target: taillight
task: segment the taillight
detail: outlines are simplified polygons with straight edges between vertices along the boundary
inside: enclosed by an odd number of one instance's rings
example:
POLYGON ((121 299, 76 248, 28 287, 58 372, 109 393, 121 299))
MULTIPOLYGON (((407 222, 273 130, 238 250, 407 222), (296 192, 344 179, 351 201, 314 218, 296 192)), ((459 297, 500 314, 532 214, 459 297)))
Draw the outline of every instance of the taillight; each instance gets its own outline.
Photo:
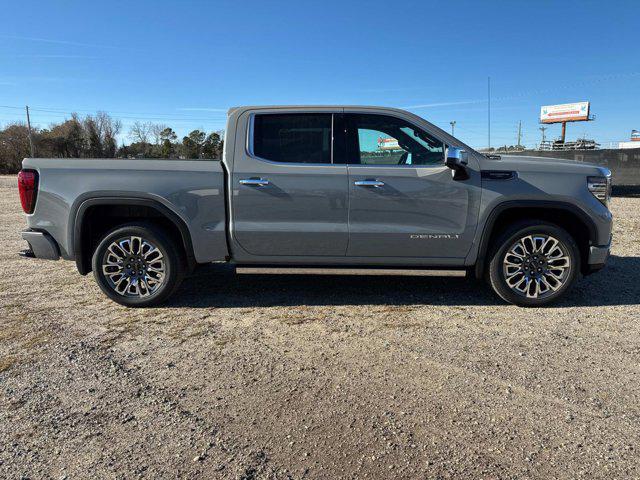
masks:
POLYGON ((30 214, 34 211, 36 201, 38 186, 38 173, 34 170, 23 170, 18 173, 18 185, 20 198, 23 210, 25 213, 30 214))

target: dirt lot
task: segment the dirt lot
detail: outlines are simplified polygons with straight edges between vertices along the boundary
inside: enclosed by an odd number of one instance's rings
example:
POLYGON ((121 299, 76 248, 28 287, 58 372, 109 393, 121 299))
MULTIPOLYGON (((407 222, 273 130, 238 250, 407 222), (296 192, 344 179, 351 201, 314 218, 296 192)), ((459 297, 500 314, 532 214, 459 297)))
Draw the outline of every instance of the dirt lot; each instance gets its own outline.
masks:
POLYGON ((78 275, 72 263, 19 259, 15 253, 24 246, 18 235, 24 224, 13 179, 0 180, 0 478, 639 478, 640 469, 640 198, 615 198, 612 204, 616 222, 614 254, 606 270, 581 281, 565 302, 551 309, 527 310, 502 304, 486 288, 457 277, 332 275, 235 275, 228 268, 206 267, 186 281, 173 304, 150 310, 128 310, 103 298, 92 278, 78 275))

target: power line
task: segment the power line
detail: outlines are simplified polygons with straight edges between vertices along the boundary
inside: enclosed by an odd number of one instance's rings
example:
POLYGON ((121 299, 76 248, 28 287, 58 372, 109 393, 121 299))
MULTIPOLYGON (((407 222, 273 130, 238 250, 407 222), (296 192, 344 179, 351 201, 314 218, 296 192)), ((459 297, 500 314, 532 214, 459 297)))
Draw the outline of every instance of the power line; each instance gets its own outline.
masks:
MULTIPOLYGON (((214 121, 226 118, 226 112, 218 112, 218 115, 213 115, 210 117, 193 117, 186 115, 175 114, 171 113, 169 114, 145 112, 126 112, 110 111, 102 109, 89 110, 79 109, 70 109, 66 110, 60 109, 31 107, 30 112, 38 112, 47 113, 51 116, 63 117, 75 113, 94 113, 102 111, 119 118, 139 120, 172 121, 214 121)), ((4 105, 0 105, 0 108, 21 110, 25 107, 20 107, 4 105)), ((217 112, 211 112, 215 114, 217 112)))
MULTIPOLYGON (((221 124, 225 123, 225 119, 221 118, 220 119, 210 118, 179 118, 157 117, 126 117, 114 115, 118 120, 123 119, 129 121, 122 122, 128 124, 135 123, 135 121, 143 121, 143 120, 160 122, 161 123, 165 122, 186 123, 206 123, 221 124)), ((45 120, 39 120, 35 123, 38 123, 49 120, 68 119, 70 114, 47 113, 38 117, 45 120)), ((13 119, 13 116, 7 116, 6 119, 13 119)), ((34 108, 29 110, 33 112, 34 108)))

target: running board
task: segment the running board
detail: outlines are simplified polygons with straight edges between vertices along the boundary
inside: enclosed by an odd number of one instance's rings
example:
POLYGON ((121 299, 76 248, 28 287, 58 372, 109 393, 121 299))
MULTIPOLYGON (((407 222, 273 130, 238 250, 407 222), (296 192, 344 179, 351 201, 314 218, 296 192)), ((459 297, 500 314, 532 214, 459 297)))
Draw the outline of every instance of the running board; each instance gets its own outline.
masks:
POLYGON ((319 267, 315 268, 303 267, 255 267, 239 266, 235 268, 237 274, 287 274, 310 275, 353 275, 394 276, 392 275, 403 276, 454 277, 466 277, 466 270, 418 269, 366 268, 327 268, 319 267))

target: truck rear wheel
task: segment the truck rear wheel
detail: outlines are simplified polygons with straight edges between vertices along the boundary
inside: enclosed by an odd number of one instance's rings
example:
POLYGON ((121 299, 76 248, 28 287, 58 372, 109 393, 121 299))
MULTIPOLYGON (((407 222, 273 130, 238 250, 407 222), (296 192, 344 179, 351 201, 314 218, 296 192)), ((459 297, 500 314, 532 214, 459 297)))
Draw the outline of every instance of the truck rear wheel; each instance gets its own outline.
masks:
POLYGON ((488 280, 495 292, 505 301, 521 306, 534 307, 547 305, 559 299, 571 288, 579 274, 580 268, 580 259, 579 250, 573 237, 563 229, 555 225, 541 221, 525 221, 513 225, 502 234, 496 243, 488 267, 488 280))
POLYGON ((95 250, 92 259, 92 267, 96 281, 103 292, 110 298, 120 304, 131 307, 146 307, 156 305, 166 300, 180 285, 185 271, 184 261, 180 252, 173 241, 160 229, 152 225, 142 224, 128 224, 117 227, 106 234, 95 250))

